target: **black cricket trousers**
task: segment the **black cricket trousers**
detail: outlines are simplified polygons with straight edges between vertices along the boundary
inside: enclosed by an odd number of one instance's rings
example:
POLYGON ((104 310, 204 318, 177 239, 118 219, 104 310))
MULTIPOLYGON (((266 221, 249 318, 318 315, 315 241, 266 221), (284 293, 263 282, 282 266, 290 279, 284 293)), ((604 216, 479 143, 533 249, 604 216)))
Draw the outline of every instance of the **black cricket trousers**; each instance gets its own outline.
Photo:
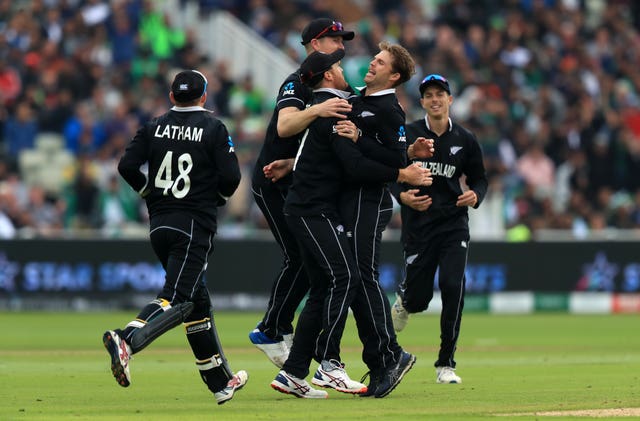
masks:
POLYGON ((271 231, 283 254, 283 260, 280 270, 273 281, 268 305, 262 320, 258 327, 268 336, 275 339, 283 334, 293 333, 293 322, 297 308, 309 289, 309 281, 306 273, 303 268, 303 264, 298 244, 285 220, 283 209, 286 193, 274 185, 273 187, 254 187, 252 190, 256 203, 265 217, 271 231))
POLYGON ((360 278, 344 228, 337 217, 317 216, 304 217, 287 215, 286 219, 299 244, 304 263, 310 282, 309 296, 299 316, 289 357, 283 367, 285 371, 299 378, 305 378, 309 373, 309 368, 312 358, 319 362, 332 359, 340 361, 340 343, 345 325, 349 307, 360 287, 360 278))
POLYGON ((396 365, 403 351, 398 343, 391 319, 389 302, 379 282, 380 247, 382 235, 393 214, 393 203, 387 188, 383 186, 368 186, 347 190, 343 193, 340 204, 341 215, 347 228, 362 281, 362 285, 351 306, 358 331, 363 347, 362 359, 370 370, 396 365))

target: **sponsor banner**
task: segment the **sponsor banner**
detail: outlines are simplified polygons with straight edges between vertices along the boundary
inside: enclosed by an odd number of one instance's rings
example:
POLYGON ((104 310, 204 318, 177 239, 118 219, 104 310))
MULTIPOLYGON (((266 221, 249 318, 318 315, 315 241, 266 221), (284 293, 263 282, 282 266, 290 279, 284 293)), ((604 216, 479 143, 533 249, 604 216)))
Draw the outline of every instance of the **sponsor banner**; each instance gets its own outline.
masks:
POLYGON ((569 307, 569 294, 553 293, 535 293, 534 298, 534 308, 536 312, 564 312, 568 311, 569 307))
POLYGON ((617 313, 640 313, 640 294, 614 294, 612 304, 612 312, 617 313))
POLYGON ((489 310, 493 313, 532 313, 534 309, 534 294, 530 292, 504 292, 498 293, 490 294, 489 301, 489 310))
MULTIPOLYGON (((536 298, 533 303, 520 303, 541 311, 549 311, 573 305, 582 310, 582 303, 563 302, 558 296, 574 292, 602 292, 624 294, 640 294, 640 244, 632 242, 537 242, 527 243, 471 242, 465 276, 467 297, 509 292, 532 291, 549 295, 536 298)), ((158 292, 164 284, 164 271, 154 255, 148 240, 35 240, 0 240, 0 298, 47 296, 54 294, 69 297, 102 297, 145 294, 152 295, 158 292)), ((216 240, 206 275, 206 281, 212 295, 246 294, 247 296, 268 295, 282 262, 281 250, 275 242, 258 240, 216 240)), ((404 268, 402 248, 398 241, 384 241, 381 246, 380 282, 386 293, 394 293, 402 281, 404 268)), ((621 310, 634 305, 635 299, 628 300, 621 298, 618 305, 621 310)), ((498 305, 507 308, 513 306, 498 299, 498 305)), ((433 287, 438 292, 438 275, 433 287)), ((471 298, 466 308, 476 305, 471 298)))
POLYGON ((612 311, 613 295, 605 292, 589 292, 587 293, 571 293, 569 297, 569 309, 570 313, 578 314, 585 313, 611 313, 612 311))

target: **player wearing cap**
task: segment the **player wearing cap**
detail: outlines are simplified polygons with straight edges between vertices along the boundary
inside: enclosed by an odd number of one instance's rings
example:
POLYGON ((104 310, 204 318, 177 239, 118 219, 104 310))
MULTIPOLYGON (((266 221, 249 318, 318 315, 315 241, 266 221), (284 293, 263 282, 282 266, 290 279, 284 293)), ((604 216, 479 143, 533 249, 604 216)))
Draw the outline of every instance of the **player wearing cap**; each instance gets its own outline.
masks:
POLYGON ((204 279, 208 261, 213 249, 212 241, 217 227, 217 207, 222 206, 235 191, 240 181, 240 171, 232 140, 223 124, 209 111, 203 108, 207 95, 207 78, 196 70, 178 72, 174 79, 169 96, 174 106, 166 113, 145 123, 138 131, 127 147, 118 165, 118 170, 127 183, 144 198, 149 212, 151 245, 166 272, 165 284, 161 292, 123 329, 107 330, 103 336, 103 343, 110 355, 112 373, 122 387, 130 386, 129 362, 133 354, 138 353, 159 336, 181 323, 185 325, 186 335, 195 357, 200 376, 220 405, 226 402, 247 382, 248 377, 245 371, 232 372, 222 349, 214 322, 209 294, 204 279), (145 163, 149 169, 145 172, 140 171, 145 163))
MULTIPOLYGON (((255 166, 252 181, 252 190, 254 197, 283 253, 283 263, 273 282, 269 302, 263 318, 249 335, 251 342, 266 354, 276 366, 281 367, 287 357, 292 335, 295 312, 308 290, 308 281, 296 242, 285 221, 282 209, 292 178, 290 171, 304 131, 310 123, 319 117, 345 117, 352 108, 346 99, 335 97, 324 102, 311 105, 311 90, 300 82, 300 70, 298 69, 287 77, 280 87, 274 111, 267 129, 264 142, 255 166), (281 178, 274 175, 279 172, 287 174, 281 178)), ((345 30, 341 23, 325 18, 311 20, 302 33, 302 42, 308 54, 318 50, 327 54, 344 48, 343 41, 354 39, 354 32, 345 30)))
POLYGON ((402 230, 402 240, 405 258, 405 275, 397 299, 392 307, 393 323, 396 331, 401 331, 407 323, 409 314, 426 310, 433 295, 435 273, 439 269, 438 283, 442 299, 442 310, 440 322, 441 338, 439 354, 435 364, 438 383, 461 383, 461 378, 455 374, 456 363, 454 358, 464 304, 465 282, 465 271, 469 246, 468 206, 477 208, 485 196, 488 186, 481 149, 474 134, 450 119, 449 110, 453 100, 449 83, 444 76, 433 74, 425 77, 420 85, 421 105, 426 111, 425 117, 407 125, 407 140, 411 145, 417 140, 433 139, 435 151, 431 158, 418 158, 414 160, 432 171, 433 183, 430 187, 399 186, 394 192, 401 204, 402 230), (468 188, 463 189, 461 183, 463 174, 468 188))
MULTIPOLYGON (((359 290, 360 279, 338 208, 339 195, 347 179, 382 181, 409 179, 420 184, 430 181, 429 172, 416 166, 401 169, 390 167, 364 157, 355 144, 339 134, 336 127, 338 118, 317 118, 308 128, 296 158, 292 185, 286 198, 284 211, 287 222, 297 241, 310 282, 309 296, 299 318, 289 357, 271 385, 275 390, 305 398, 323 398, 327 396, 325 392, 313 389, 304 379, 308 374, 310 361, 315 358, 320 364, 312 379, 312 384, 333 388, 341 392, 358 394, 366 392, 366 386, 349 378, 340 359, 340 344, 349 306, 359 290)), ((351 95, 338 62, 345 55, 342 49, 331 54, 313 53, 301 64, 302 81, 315 88, 314 101, 321 102, 336 97, 347 98, 351 95)))

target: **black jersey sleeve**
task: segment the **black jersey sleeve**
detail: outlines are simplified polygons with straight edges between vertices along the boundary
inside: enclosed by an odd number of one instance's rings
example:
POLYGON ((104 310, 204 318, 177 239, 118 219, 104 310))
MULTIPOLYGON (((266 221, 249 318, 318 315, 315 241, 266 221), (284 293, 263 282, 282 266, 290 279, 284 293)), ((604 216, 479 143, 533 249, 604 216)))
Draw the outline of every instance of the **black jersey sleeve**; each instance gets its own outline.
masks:
POLYGON ((218 128, 218 133, 216 134, 214 158, 218 172, 218 193, 219 197, 218 206, 225 204, 228 199, 236 190, 241 180, 241 175, 233 141, 226 128, 222 123, 218 128))
POLYGON ((149 137, 147 134, 149 130, 149 122, 139 128, 131 141, 128 145, 118 164, 118 171, 126 182, 137 192, 144 197, 147 193, 148 179, 146 174, 142 172, 141 167, 147 162, 149 137))
POLYGON ((284 108, 294 107, 300 110, 304 110, 311 99, 310 93, 310 89, 301 82, 297 73, 292 73, 281 86, 276 101, 276 107, 278 111, 284 108))
POLYGON ((346 175, 349 180, 359 182, 393 182, 398 178, 399 169, 388 166, 364 156, 355 143, 350 139, 340 136, 334 131, 331 136, 332 147, 339 158, 346 175))
POLYGON ((482 151, 475 135, 468 131, 470 138, 470 150, 467 165, 463 172, 466 174, 466 184, 477 194, 477 202, 474 208, 477 208, 483 200, 486 194, 488 187, 488 181, 484 165, 482 151))

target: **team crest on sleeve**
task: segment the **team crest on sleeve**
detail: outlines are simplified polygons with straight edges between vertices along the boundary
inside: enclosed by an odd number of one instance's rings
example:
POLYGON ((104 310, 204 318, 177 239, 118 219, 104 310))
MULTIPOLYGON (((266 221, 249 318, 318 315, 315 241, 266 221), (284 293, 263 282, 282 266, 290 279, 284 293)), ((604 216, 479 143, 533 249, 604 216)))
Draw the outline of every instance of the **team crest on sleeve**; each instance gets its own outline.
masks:
POLYGON ((401 125, 398 131, 398 141, 401 142, 406 142, 406 136, 405 127, 401 125))
POLYGON ((283 88, 282 95, 294 95, 295 91, 293 82, 288 82, 283 88))
POLYGON ((228 136, 228 140, 227 142, 229 146, 229 148, 228 152, 230 153, 235 152, 234 144, 230 135, 228 136))

